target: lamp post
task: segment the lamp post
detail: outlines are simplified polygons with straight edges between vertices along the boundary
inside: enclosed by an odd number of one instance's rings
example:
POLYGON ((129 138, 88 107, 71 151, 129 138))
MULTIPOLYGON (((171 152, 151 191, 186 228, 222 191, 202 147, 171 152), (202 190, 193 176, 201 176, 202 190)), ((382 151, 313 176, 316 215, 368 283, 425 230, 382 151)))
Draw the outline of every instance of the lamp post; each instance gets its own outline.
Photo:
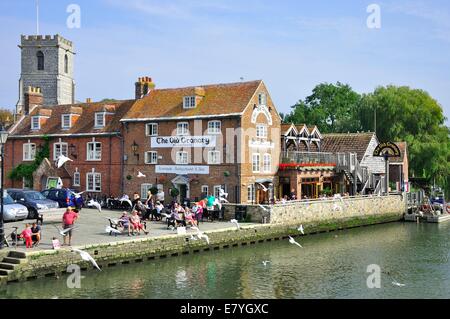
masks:
POLYGON ((5 129, 3 125, 1 123, 0 128, 0 148, 1 168, 0 175, 1 181, 1 185, 0 189, 1 193, 0 198, 0 249, 3 249, 4 245, 5 236, 4 233, 4 224, 3 220, 4 206, 4 192, 3 188, 4 182, 4 147, 6 143, 8 137, 8 133, 5 129))

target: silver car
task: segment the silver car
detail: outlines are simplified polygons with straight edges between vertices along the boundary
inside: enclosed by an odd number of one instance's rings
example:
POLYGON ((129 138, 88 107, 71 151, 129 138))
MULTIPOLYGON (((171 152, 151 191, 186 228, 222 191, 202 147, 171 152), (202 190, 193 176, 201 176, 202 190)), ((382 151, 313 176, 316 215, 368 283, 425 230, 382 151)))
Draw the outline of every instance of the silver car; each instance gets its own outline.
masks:
POLYGON ((3 198, 4 205, 3 214, 3 219, 5 222, 10 221, 20 221, 25 220, 28 216, 28 208, 23 205, 15 203, 11 196, 6 193, 3 198))

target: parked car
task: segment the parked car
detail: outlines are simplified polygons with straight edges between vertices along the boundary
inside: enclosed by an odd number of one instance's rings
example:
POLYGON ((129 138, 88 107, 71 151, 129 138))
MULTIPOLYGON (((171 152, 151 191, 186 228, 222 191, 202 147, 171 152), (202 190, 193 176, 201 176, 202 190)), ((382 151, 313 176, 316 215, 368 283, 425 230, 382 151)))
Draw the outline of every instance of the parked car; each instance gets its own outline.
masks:
POLYGON ((39 192, 31 190, 13 189, 8 189, 7 191, 8 193, 16 203, 18 203, 27 207, 29 213, 28 215, 28 219, 37 219, 41 215, 45 216, 53 213, 57 213, 61 214, 61 210, 59 206, 58 202, 48 199, 44 195, 39 192))
POLYGON ((84 202, 83 197, 75 198, 75 191, 67 188, 61 189, 50 189, 42 191, 42 195, 48 199, 58 202, 60 208, 75 207, 80 210, 84 206, 84 202))
POLYGON ((23 205, 14 202, 14 201, 11 197, 7 192, 4 192, 4 196, 3 199, 4 203, 3 218, 5 222, 14 221, 20 221, 25 220, 28 216, 28 209, 23 205))

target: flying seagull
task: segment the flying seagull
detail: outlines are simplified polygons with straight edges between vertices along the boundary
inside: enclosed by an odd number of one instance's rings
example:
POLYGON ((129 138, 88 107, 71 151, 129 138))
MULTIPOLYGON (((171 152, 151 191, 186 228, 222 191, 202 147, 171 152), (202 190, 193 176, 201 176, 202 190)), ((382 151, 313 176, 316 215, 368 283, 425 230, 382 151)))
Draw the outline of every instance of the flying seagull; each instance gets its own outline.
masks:
POLYGON ((210 244, 209 237, 198 228, 194 226, 190 228, 197 231, 197 234, 196 234, 199 239, 203 239, 207 241, 208 245, 210 244))
POLYGON ((121 234, 122 232, 120 230, 113 228, 110 226, 106 226, 105 232, 111 234, 109 233, 117 234, 121 234))
POLYGON ((93 200, 91 200, 86 204, 91 207, 93 206, 94 207, 100 212, 102 211, 101 205, 99 203, 92 199, 93 200))
POLYGON ((394 280, 393 282, 392 280, 392 284, 399 287, 403 287, 407 285, 399 283, 398 282, 394 280))
POLYGON ((80 198, 83 193, 84 193, 84 191, 80 193, 71 192, 75 197, 76 199, 80 198))
POLYGON ((72 248, 72 250, 70 251, 80 254, 80 255, 83 260, 91 262, 95 268, 97 268, 100 272, 101 270, 100 268, 93 257, 88 253, 84 251, 78 249, 72 248))
POLYGON ((266 212, 270 211, 264 206, 260 204, 257 205, 264 210, 266 212))
POLYGON ((60 229, 60 228, 53 224, 53 225, 58 231, 61 236, 66 237, 69 231, 73 230, 74 229, 78 227, 76 226, 65 229, 60 229))
POLYGON ((240 227, 239 223, 236 219, 232 219, 230 222, 236 225, 236 226, 239 231, 240 227))
POLYGON ((219 198, 220 202, 230 203, 229 202, 225 197, 221 197, 219 198))
POLYGON ((267 187, 265 187, 262 183, 258 183, 261 187, 261 189, 265 192, 267 192, 268 191, 267 187))
POLYGON ((294 244, 300 247, 301 248, 303 248, 299 243, 294 240, 295 239, 290 236, 289 237, 289 242, 292 244, 294 244))
POLYGON ((215 205, 219 207, 219 210, 223 209, 222 208, 222 202, 218 199, 216 198, 214 202, 214 206, 215 205))
POLYGON ((145 175, 141 172, 139 170, 137 177, 140 178, 144 178, 147 176, 145 175))
POLYGON ((302 233, 304 236, 304 230, 303 225, 300 225, 298 229, 298 231, 302 233))
POLYGON ((228 198, 228 193, 224 193, 226 192, 221 188, 219 190, 219 197, 222 198, 228 198))
POLYGON ((60 155, 57 160, 57 167, 60 168, 68 161, 73 161, 73 160, 63 155, 60 155))

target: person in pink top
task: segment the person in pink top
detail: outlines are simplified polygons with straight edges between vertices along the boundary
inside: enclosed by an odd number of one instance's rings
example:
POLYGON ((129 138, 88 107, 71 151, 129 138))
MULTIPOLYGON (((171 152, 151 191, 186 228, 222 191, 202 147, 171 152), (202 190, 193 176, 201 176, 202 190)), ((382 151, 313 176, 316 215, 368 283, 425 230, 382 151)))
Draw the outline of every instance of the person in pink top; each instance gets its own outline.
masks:
MULTIPOLYGON (((69 206, 64 214, 62 219, 63 229, 73 228, 75 222, 78 218, 78 214, 69 206)), ((64 245, 68 245, 71 246, 72 234, 72 230, 70 230, 64 238, 64 245), (68 244, 67 242, 68 239, 68 244)))
POLYGON ((32 248, 33 245, 32 240, 32 233, 31 226, 28 224, 26 224, 26 227, 22 232, 20 236, 20 238, 26 239, 25 240, 26 248, 32 248))

